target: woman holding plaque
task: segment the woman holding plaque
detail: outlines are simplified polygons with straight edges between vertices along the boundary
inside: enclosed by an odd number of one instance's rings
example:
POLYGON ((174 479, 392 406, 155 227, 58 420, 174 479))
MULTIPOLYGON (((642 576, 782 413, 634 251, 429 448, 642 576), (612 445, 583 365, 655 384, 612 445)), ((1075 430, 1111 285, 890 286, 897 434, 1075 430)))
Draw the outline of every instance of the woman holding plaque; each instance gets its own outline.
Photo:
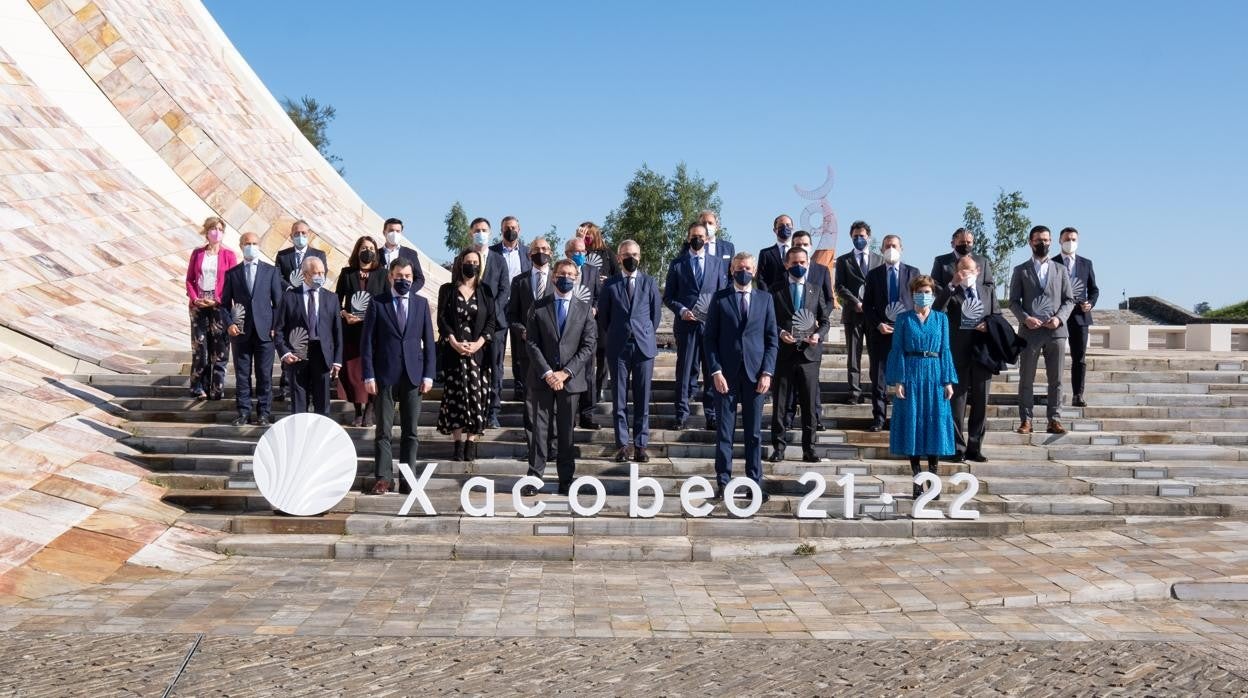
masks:
POLYGON ((354 410, 351 426, 362 427, 372 426, 374 417, 374 397, 369 395, 365 389, 360 346, 364 315, 373 297, 387 291, 387 273, 380 266, 380 258, 376 244, 370 236, 361 236, 355 243, 347 266, 340 271, 335 291, 340 303, 340 314, 343 321, 343 367, 339 374, 338 398, 352 403, 354 410))
POLYGON ((439 353, 438 365, 444 381, 444 390, 437 422, 438 432, 454 436, 454 461, 472 461, 476 460, 477 438, 484 433, 489 405, 489 378, 485 358, 485 344, 493 339, 496 323, 494 298, 488 286, 480 283, 481 258, 478 252, 469 249, 462 252, 454 262, 451 282, 440 287, 437 310, 439 353))
MULTIPOLYGON (((943 312, 933 310, 935 282, 930 276, 920 275, 912 280, 909 286, 915 310, 901 312, 896 318, 892 344, 885 370, 885 379, 888 385, 895 386, 894 412, 890 430, 890 453, 908 456, 913 474, 920 474, 920 456, 926 456, 928 472, 936 473, 938 458, 955 453, 954 426, 950 403, 957 377, 950 348, 948 319, 943 312)), ((921 488, 916 483, 913 493, 916 498, 922 494, 921 488)))
POLYGON ((224 235, 225 225, 223 219, 213 216, 204 221, 201 232, 206 241, 206 245, 194 249, 190 257, 186 278, 186 289, 188 297, 191 326, 192 356, 190 387, 192 396, 199 400, 207 399, 218 400, 223 399, 226 361, 229 355, 229 338, 227 334, 228 312, 219 302, 220 293, 223 289, 226 270, 238 264, 235 253, 221 244, 224 235))

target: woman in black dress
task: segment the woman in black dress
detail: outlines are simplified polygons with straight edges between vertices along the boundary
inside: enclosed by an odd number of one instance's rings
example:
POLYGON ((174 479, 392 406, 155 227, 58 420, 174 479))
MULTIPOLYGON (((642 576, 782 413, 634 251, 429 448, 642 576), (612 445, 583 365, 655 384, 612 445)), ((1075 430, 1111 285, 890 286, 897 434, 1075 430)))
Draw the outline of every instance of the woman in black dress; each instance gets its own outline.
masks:
POLYGON ((369 236, 362 236, 356 241, 347 266, 340 271, 337 282, 336 293, 340 302, 340 314, 343 321, 343 364, 337 388, 339 399, 351 402, 354 408, 353 426, 362 427, 372 426, 374 397, 367 394, 364 383, 360 350, 364 313, 371 298, 387 291, 387 272, 380 268, 380 258, 375 241, 369 236), (357 299, 356 294, 364 294, 357 299))
POLYGON ((494 298, 488 287, 480 282, 481 259, 478 252, 470 249, 462 252, 454 262, 451 281, 440 288, 437 309, 437 321, 439 333, 439 364, 443 376, 444 388, 437 424, 439 433, 454 435, 454 461, 476 460, 477 445, 476 438, 484 433, 489 405, 490 367, 485 364, 485 343, 492 341, 496 324, 494 298))

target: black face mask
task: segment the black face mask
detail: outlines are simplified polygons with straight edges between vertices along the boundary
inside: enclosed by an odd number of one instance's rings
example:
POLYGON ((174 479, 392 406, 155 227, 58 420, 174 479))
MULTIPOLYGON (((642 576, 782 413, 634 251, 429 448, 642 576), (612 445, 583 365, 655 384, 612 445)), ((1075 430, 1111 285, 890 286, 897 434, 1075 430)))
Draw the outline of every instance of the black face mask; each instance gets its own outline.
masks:
POLYGON ((1040 241, 1033 243, 1032 248, 1036 257, 1047 257, 1049 250, 1049 243, 1040 241))
POLYGON ((370 249, 362 249, 359 253, 358 258, 360 263, 366 265, 370 264, 374 261, 375 253, 370 249))
POLYGON ((964 243, 960 243, 954 247, 955 250, 959 256, 965 256, 971 252, 972 245, 964 243))
POLYGON ((504 229, 503 234, 503 239, 508 242, 514 242, 518 237, 518 231, 510 229, 504 229))
POLYGON ((543 252, 536 252, 530 255, 530 259, 535 266, 542 267, 546 266, 550 260, 550 255, 543 252))
POLYGON ((692 250, 697 251, 701 250, 705 244, 705 240, 701 238, 694 238, 689 241, 689 245, 692 250))
POLYGON ((464 264, 461 268, 463 277, 466 279, 471 279, 477 276, 479 269, 479 265, 473 264, 464 264))
POLYGON ((633 257, 625 257, 621 262, 622 267, 629 273, 635 272, 639 266, 639 260, 633 257))

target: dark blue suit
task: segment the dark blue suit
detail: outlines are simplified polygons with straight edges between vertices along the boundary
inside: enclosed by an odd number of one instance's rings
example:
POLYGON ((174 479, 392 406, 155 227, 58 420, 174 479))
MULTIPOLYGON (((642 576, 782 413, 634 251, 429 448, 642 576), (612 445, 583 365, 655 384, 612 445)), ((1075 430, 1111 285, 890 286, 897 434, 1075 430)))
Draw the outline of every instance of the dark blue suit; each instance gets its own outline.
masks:
POLYGON ((664 290, 663 302, 674 315, 673 328, 677 347, 675 417, 678 424, 687 418, 689 411, 689 398, 696 390, 698 370, 700 365, 703 382, 703 403, 706 420, 713 421, 716 415, 715 402, 709 372, 702 358, 704 329, 702 322, 685 320, 681 317, 685 309, 692 311, 703 295, 708 298, 727 286, 727 266, 719 257, 706 254, 704 249, 701 256, 702 278, 700 282, 695 272, 694 255, 688 250, 670 263, 664 290))
MULTIPOLYGON (((513 397, 520 401, 524 398, 524 382, 520 367, 521 363, 517 357, 528 352, 519 334, 523 326, 523 322, 513 332, 510 328, 511 323, 507 311, 510 305, 510 297, 515 276, 527 275, 531 268, 527 244, 517 241, 516 252, 520 272, 514 276, 507 272, 506 302, 500 303, 500 310, 496 315, 496 327, 491 349, 494 354, 494 371, 497 378, 500 393, 504 366, 503 361, 508 342, 508 337, 512 334, 511 349, 513 376, 513 397)), ((501 241, 489 247, 492 252, 496 252, 502 259, 503 267, 507 268, 505 248, 501 241)), ((501 395, 496 398, 501 401, 501 395)))
POLYGON ((867 326, 868 352, 870 363, 870 377, 872 381, 872 411, 874 423, 882 427, 886 419, 887 407, 887 387, 884 376, 887 359, 891 350, 892 335, 880 333, 879 324, 894 324, 887 315, 890 302, 899 302, 904 310, 913 310, 913 299, 909 287, 911 280, 921 274, 916 267, 899 263, 897 297, 895 301, 890 300, 889 281, 889 265, 883 264, 868 271, 864 288, 863 303, 867 326))
POLYGON ((401 424, 400 462, 409 463, 416 457, 418 446, 417 429, 421 403, 420 387, 425 379, 432 380, 436 372, 436 347, 431 316, 427 300, 413 292, 408 293, 406 324, 399 326, 396 298, 390 290, 375 297, 366 312, 361 339, 362 374, 365 381, 374 380, 377 386, 377 421, 375 427, 375 473, 378 479, 391 479, 393 475, 393 452, 391 439, 395 402, 399 401, 403 419, 401 424))
POLYGON ((277 268, 263 261, 256 261, 252 290, 247 287, 247 262, 241 263, 226 271, 221 301, 222 306, 228 313, 236 302, 245 308, 246 315, 241 334, 232 338, 236 386, 236 406, 240 416, 247 417, 252 411, 252 380, 254 375, 257 414, 268 417, 271 413, 271 381, 274 358, 273 329, 274 315, 282 300, 282 286, 277 268))
MULTIPOLYGON (((414 249, 400 245, 397 249, 397 258, 407 259, 412 264, 413 282, 411 292, 419 292, 425 284, 425 279, 418 254, 414 249)), ((388 275, 389 264, 396 258, 395 253, 384 246, 378 249, 378 255, 388 275)))
MULTIPOLYGON (((1078 304, 1086 300, 1091 306, 1095 306, 1099 298, 1099 291, 1092 261, 1076 253, 1073 272, 1071 273, 1072 291, 1076 282, 1081 285, 1083 291, 1076 300, 1075 310, 1071 312, 1068 322, 1071 368, 1071 385, 1074 396, 1079 399, 1083 399, 1086 371, 1086 351, 1088 340, 1089 328, 1093 323, 1092 311, 1084 313, 1078 304)), ((1052 260, 1058 264, 1065 266, 1065 255, 1059 252, 1052 260)))
POLYGON ((660 323, 661 303, 656 281, 644 272, 636 271, 632 299, 628 294, 627 278, 623 272, 609 279, 598 296, 597 317, 602 342, 606 344, 606 359, 610 369, 614 395, 613 418, 617 449, 632 445, 638 448, 648 447, 651 380, 657 348, 656 331, 660 323), (631 421, 628 413, 630 389, 633 405, 633 413, 631 421), (632 424, 632 439, 628 436, 630 420, 632 424))
POLYGON ((740 307, 740 296, 734 285, 715 294, 706 322, 705 337, 706 360, 711 374, 721 373, 727 383, 728 393, 718 394, 719 416, 715 462, 717 484, 722 488, 731 478, 731 464, 738 403, 742 406, 746 475, 762 485, 761 450, 761 425, 764 395, 756 390, 760 376, 774 374, 779 342, 772 295, 766 291, 757 288, 750 292, 748 315, 742 318, 740 307))
MULTIPOLYGON (((290 278, 293 271, 300 268, 301 262, 297 250, 292 246, 279 251, 275 260, 283 290, 291 289, 290 278)), ((305 247, 304 258, 311 256, 319 258, 328 270, 326 252, 310 247, 305 247)))
POLYGON ((308 331, 307 358, 284 367, 292 394, 293 414, 305 412, 310 398, 315 412, 328 416, 330 401, 330 372, 333 365, 341 366, 343 347, 338 297, 326 288, 317 290, 315 332, 312 331, 307 312, 307 292, 302 285, 285 291, 274 326, 275 340, 279 358, 293 352, 289 338, 296 327, 308 331))
MULTIPOLYGON (((495 301, 495 309, 493 315, 497 322, 506 323, 506 312, 511 290, 511 280, 506 261, 502 255, 488 247, 478 252, 484 257, 485 266, 481 273, 480 283, 488 288, 495 301)), ((489 370, 489 378, 490 394, 487 406, 490 416, 496 417, 501 409, 502 369, 502 356, 505 350, 505 344, 498 342, 498 328, 496 324, 491 341, 486 342, 484 364, 489 370)))

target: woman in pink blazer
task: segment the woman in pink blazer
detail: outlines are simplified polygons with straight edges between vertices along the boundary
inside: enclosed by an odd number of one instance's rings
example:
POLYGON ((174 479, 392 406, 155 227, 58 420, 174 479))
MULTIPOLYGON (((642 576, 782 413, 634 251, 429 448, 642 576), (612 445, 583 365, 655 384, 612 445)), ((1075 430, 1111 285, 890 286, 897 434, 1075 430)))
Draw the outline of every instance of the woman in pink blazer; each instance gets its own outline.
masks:
POLYGON ((208 243, 192 251, 186 277, 186 287, 190 307, 192 354, 190 387, 192 396, 198 399, 223 399, 225 372, 229 349, 227 326, 230 322, 229 309, 221 307, 219 299, 227 270, 237 264, 237 257, 233 251, 221 245, 225 224, 220 217, 209 217, 204 222, 201 232, 208 243))

